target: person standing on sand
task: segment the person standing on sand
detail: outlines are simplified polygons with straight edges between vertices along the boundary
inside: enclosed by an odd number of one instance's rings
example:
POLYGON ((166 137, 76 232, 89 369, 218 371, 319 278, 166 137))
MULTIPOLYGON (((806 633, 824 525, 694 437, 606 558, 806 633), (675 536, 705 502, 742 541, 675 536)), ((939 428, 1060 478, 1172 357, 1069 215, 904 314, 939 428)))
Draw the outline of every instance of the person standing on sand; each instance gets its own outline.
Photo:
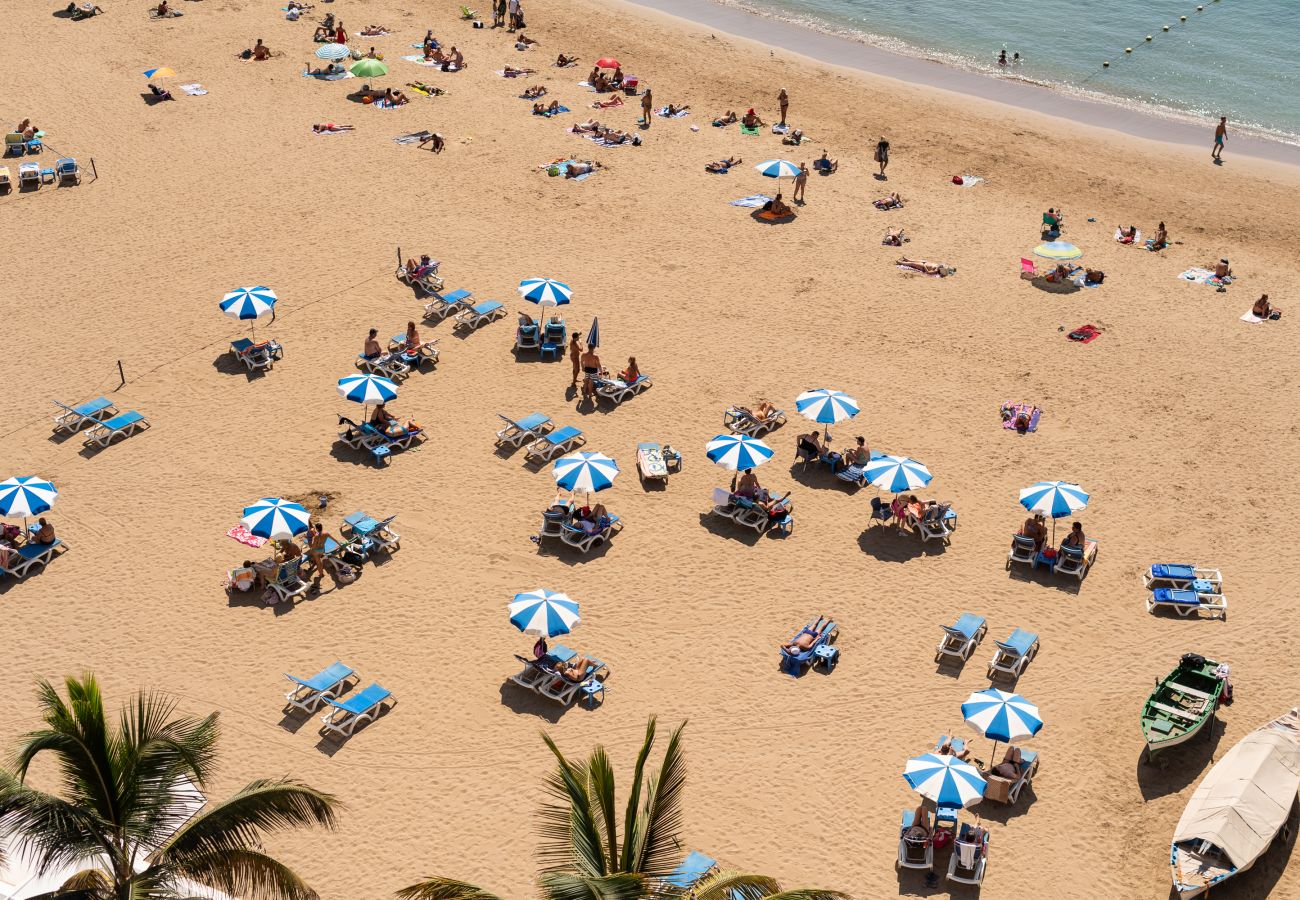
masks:
POLYGON ((779 104, 780 112, 780 125, 785 125, 789 100, 787 92, 783 87, 779 92, 777 99, 779 104))
POLYGON ((887 177, 885 171, 889 161, 889 153, 890 145, 888 141, 882 136, 878 142, 875 152, 874 159, 880 165, 879 178, 884 179, 887 177))
POLYGON ((581 361, 582 351, 579 334, 575 333, 570 337, 569 351, 569 355, 572 365, 572 372, 571 387, 576 387, 579 375, 581 371, 581 361))
POLYGON ((809 171, 806 163, 801 163, 799 174, 795 176, 794 183, 794 189, 792 195, 792 201, 796 203, 801 203, 805 202, 804 197, 809 171))
POLYGON ((1226 116, 1222 116, 1215 130, 1214 145, 1211 156, 1217 162, 1221 161, 1221 154, 1227 137, 1226 116))
POLYGON ((653 101, 651 88, 647 87, 642 97, 641 105, 643 113, 643 128, 649 129, 650 125, 653 107, 653 101))

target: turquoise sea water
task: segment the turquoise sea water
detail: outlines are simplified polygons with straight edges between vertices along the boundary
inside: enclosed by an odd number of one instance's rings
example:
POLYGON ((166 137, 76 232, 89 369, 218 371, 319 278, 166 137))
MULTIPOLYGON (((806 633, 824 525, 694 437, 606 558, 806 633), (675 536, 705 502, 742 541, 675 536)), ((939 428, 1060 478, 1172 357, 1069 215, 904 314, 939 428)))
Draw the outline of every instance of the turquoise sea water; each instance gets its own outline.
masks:
POLYGON ((1083 92, 1177 116, 1214 117, 1228 115, 1230 124, 1264 132, 1292 143, 1300 143, 1300 2, 1293 0, 1013 0, 723 0, 758 12, 968 69, 1022 78, 1073 92, 1083 92), (1017 50, 1025 61, 1003 70, 996 63, 998 52, 1005 47, 1009 59, 1017 50))

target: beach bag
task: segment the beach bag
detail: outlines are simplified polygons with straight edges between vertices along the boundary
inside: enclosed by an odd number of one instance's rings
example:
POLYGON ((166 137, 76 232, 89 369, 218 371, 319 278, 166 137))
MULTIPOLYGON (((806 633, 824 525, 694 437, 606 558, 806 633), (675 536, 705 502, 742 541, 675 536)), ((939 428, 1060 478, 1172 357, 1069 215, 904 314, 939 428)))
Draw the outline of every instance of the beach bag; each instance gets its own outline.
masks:
POLYGON ((951 180, 953 184, 958 185, 965 184, 962 176, 958 175, 954 175, 951 180))
POLYGON ((1205 659, 1202 655, 1195 653, 1185 653, 1180 660, 1180 666, 1186 668, 1197 669, 1202 668, 1205 664, 1205 659))

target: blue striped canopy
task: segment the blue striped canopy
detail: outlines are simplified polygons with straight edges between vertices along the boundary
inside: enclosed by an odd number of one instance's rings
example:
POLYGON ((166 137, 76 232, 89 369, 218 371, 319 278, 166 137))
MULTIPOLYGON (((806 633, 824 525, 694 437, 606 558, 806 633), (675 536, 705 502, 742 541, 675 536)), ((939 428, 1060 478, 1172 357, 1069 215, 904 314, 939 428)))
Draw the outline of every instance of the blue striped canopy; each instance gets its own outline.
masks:
POLYGON ((315 54, 318 58, 334 61, 340 60, 351 55, 351 50, 344 44, 331 42, 324 44, 318 48, 315 54))
POLYGON ((264 286, 238 288, 224 295, 219 307, 225 314, 239 320, 254 320, 271 311, 278 300, 277 295, 270 289, 264 286))
POLYGON ((51 482, 36 476, 17 476, 0 483, 0 515, 26 518, 38 515, 50 509, 58 494, 57 490, 51 482))
POLYGON ((1021 490, 1019 495, 1021 504, 1030 511, 1050 515, 1053 519, 1069 515, 1086 507, 1090 496, 1077 484, 1055 481, 1044 481, 1021 490))
POLYGON ((755 166, 756 170, 762 175, 775 178, 786 177, 794 177, 798 175, 800 170, 798 165, 784 160, 768 160, 755 166))
POLYGON ((564 594, 540 588, 533 591, 517 594, 508 607, 511 623, 522 632, 542 635, 549 637, 569 633, 579 620, 579 604, 564 594))
POLYGON ((924 464, 906 457, 873 453, 864 472, 864 476, 868 482, 878 489, 898 493, 916 490, 928 484, 934 477, 924 464))
POLYGON ((710 460, 727 469, 734 471, 739 471, 756 467, 764 463, 773 457, 775 451, 759 439, 743 435, 727 434, 717 436, 706 444, 707 455, 710 460))
POLYGON ((614 460, 599 452, 580 451, 555 461, 553 473, 556 484, 562 489, 574 492, 592 493, 611 487, 620 470, 614 460))
POLYGON ((279 498, 262 498, 254 504, 244 509, 242 522, 252 534, 263 538, 286 540, 307 531, 309 523, 309 514, 306 508, 300 504, 279 498))
POLYGON ((843 392, 827 389, 818 389, 802 393, 796 399, 796 409, 805 417, 821 424, 833 424, 858 415, 859 409, 857 401, 843 392))
POLYGON ((592 324, 588 333, 586 341, 588 349, 594 349, 598 347, 600 343, 600 337, 598 317, 593 317, 592 324))
POLYGON ((397 397, 397 385, 389 379, 371 374, 348 375, 338 381, 337 390, 340 395, 351 401, 364 404, 389 402, 397 397))
POLYGON ((933 801, 939 806, 955 808, 960 807, 968 808, 981 801, 987 782, 974 767, 952 755, 943 755, 928 753, 908 760, 903 775, 908 784, 922 796, 933 801))
POLYGON ((1044 726, 1037 707, 1018 694, 1006 692, 998 689, 986 689, 972 693, 961 709, 965 721, 986 737, 1001 742, 1008 742, 1035 735, 1044 726))
POLYGON ((521 281, 518 289, 524 299, 540 304, 559 305, 567 304, 571 301, 572 290, 569 285, 547 278, 532 278, 521 281))

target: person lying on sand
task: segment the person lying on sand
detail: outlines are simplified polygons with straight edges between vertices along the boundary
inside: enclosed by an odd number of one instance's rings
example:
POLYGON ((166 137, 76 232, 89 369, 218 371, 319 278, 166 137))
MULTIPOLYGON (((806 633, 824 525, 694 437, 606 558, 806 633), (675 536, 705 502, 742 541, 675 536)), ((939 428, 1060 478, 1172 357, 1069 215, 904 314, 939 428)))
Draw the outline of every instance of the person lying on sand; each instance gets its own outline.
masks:
POLYGON ((79 8, 75 2, 71 2, 65 10, 73 20, 78 20, 92 17, 105 11, 102 8, 87 0, 79 8))
POLYGON ((638 146, 640 145, 640 140, 639 136, 610 128, 604 128, 594 134, 605 143, 613 145, 628 143, 638 146))
POLYGON ((811 626, 805 626, 792 641, 780 645, 782 650, 794 654, 806 652, 820 639, 825 629, 829 624, 829 620, 820 614, 815 624, 811 626))
POLYGON ((737 122, 739 117, 732 111, 728 110, 723 116, 714 119, 712 123, 715 127, 720 127, 737 122))
POLYGON ((731 167, 740 164, 743 160, 739 158, 729 157, 728 158, 707 164, 705 167, 706 171, 713 173, 726 174, 731 167))
POLYGON ((563 68, 575 65, 579 60, 579 58, 575 56, 567 56, 563 53, 560 53, 557 57, 555 64, 556 67, 563 68))
POLYGON ((897 246, 901 247, 903 243, 909 240, 906 236, 903 228, 892 229, 891 227, 882 240, 882 245, 887 246, 897 246))
POLYGON ((1122 226, 1117 227, 1118 236, 1117 241, 1123 244, 1131 244, 1135 241, 1137 234, 1136 226, 1131 225, 1126 227, 1122 226))
POLYGON ((308 11, 315 7, 311 4, 306 4, 298 2, 298 0, 289 0, 286 7, 286 11, 308 11))
POLYGON ((332 27, 322 26, 317 27, 313 36, 313 41, 317 43, 328 43, 333 41, 334 32, 332 27))
POLYGON ((516 37, 516 45, 522 44, 526 48, 535 45, 539 45, 540 42, 530 38, 521 33, 516 37))
POLYGON ((624 101, 621 95, 616 94, 606 101, 593 101, 592 108, 606 109, 611 108, 620 107, 624 105, 624 101))
POLYGON ((934 263, 923 260, 912 260, 902 256, 896 261, 896 265, 914 270, 929 275, 945 276, 955 273, 956 268, 942 263, 934 263))
POLYGON ((1280 318, 1282 311, 1277 308, 1272 306, 1269 300, 1268 294, 1264 293, 1252 306, 1251 313, 1255 316, 1261 319, 1269 319, 1275 316, 1280 318))
POLYGON ((428 85, 422 82, 413 82, 406 85, 416 90, 431 96, 439 96, 447 93, 439 87, 428 85))
POLYGON ((572 131, 579 134, 586 133, 598 133, 606 128, 596 120, 590 118, 585 122, 576 124, 572 126, 572 131))
POLYGON ((528 68, 516 68, 506 65, 503 70, 503 76, 507 78, 517 77, 523 75, 536 74, 535 70, 528 68))
POLYGON ((527 99, 536 99, 548 94, 548 89, 543 85, 530 86, 522 92, 521 96, 527 99))
POLYGON ((441 153, 445 146, 445 141, 442 135, 438 133, 433 133, 430 137, 420 143, 416 149, 423 149, 426 143, 431 144, 430 149, 432 153, 441 153))
POLYGON ((323 123, 321 124, 316 124, 312 126, 314 132, 319 133, 331 133, 351 131, 355 129, 353 125, 340 125, 333 123, 323 123))
POLYGON ((552 100, 549 105, 539 101, 533 104, 532 111, 534 115, 550 115, 558 112, 560 104, 557 100, 552 100))
POLYGON ((828 151, 824 150, 822 156, 813 162, 813 168, 817 170, 828 174, 833 173, 838 170, 838 160, 830 160, 828 157, 828 151))
POLYGON ((887 197, 873 201, 873 205, 878 209, 883 210, 902 209, 904 205, 904 199, 896 192, 891 192, 887 197))
POLYGON ((673 117, 682 112, 686 112, 690 110, 690 106, 686 105, 678 107, 670 103, 664 109, 664 115, 668 117, 673 117))
POLYGON ((311 69, 309 64, 306 70, 306 74, 314 76, 331 76, 340 74, 345 71, 341 66, 331 62, 323 68, 311 69))
POLYGON ((1061 263, 1046 273, 1044 277, 1047 282, 1054 283, 1062 283, 1068 281, 1073 274, 1077 271, 1077 267, 1061 263))
POLYGON ((569 163, 566 165, 564 174, 566 179, 572 179, 583 175, 593 173, 596 169, 605 168, 599 161, 584 161, 569 163))
POLYGON ((387 35, 389 32, 385 25, 368 25, 359 32, 362 36, 380 36, 387 35))

